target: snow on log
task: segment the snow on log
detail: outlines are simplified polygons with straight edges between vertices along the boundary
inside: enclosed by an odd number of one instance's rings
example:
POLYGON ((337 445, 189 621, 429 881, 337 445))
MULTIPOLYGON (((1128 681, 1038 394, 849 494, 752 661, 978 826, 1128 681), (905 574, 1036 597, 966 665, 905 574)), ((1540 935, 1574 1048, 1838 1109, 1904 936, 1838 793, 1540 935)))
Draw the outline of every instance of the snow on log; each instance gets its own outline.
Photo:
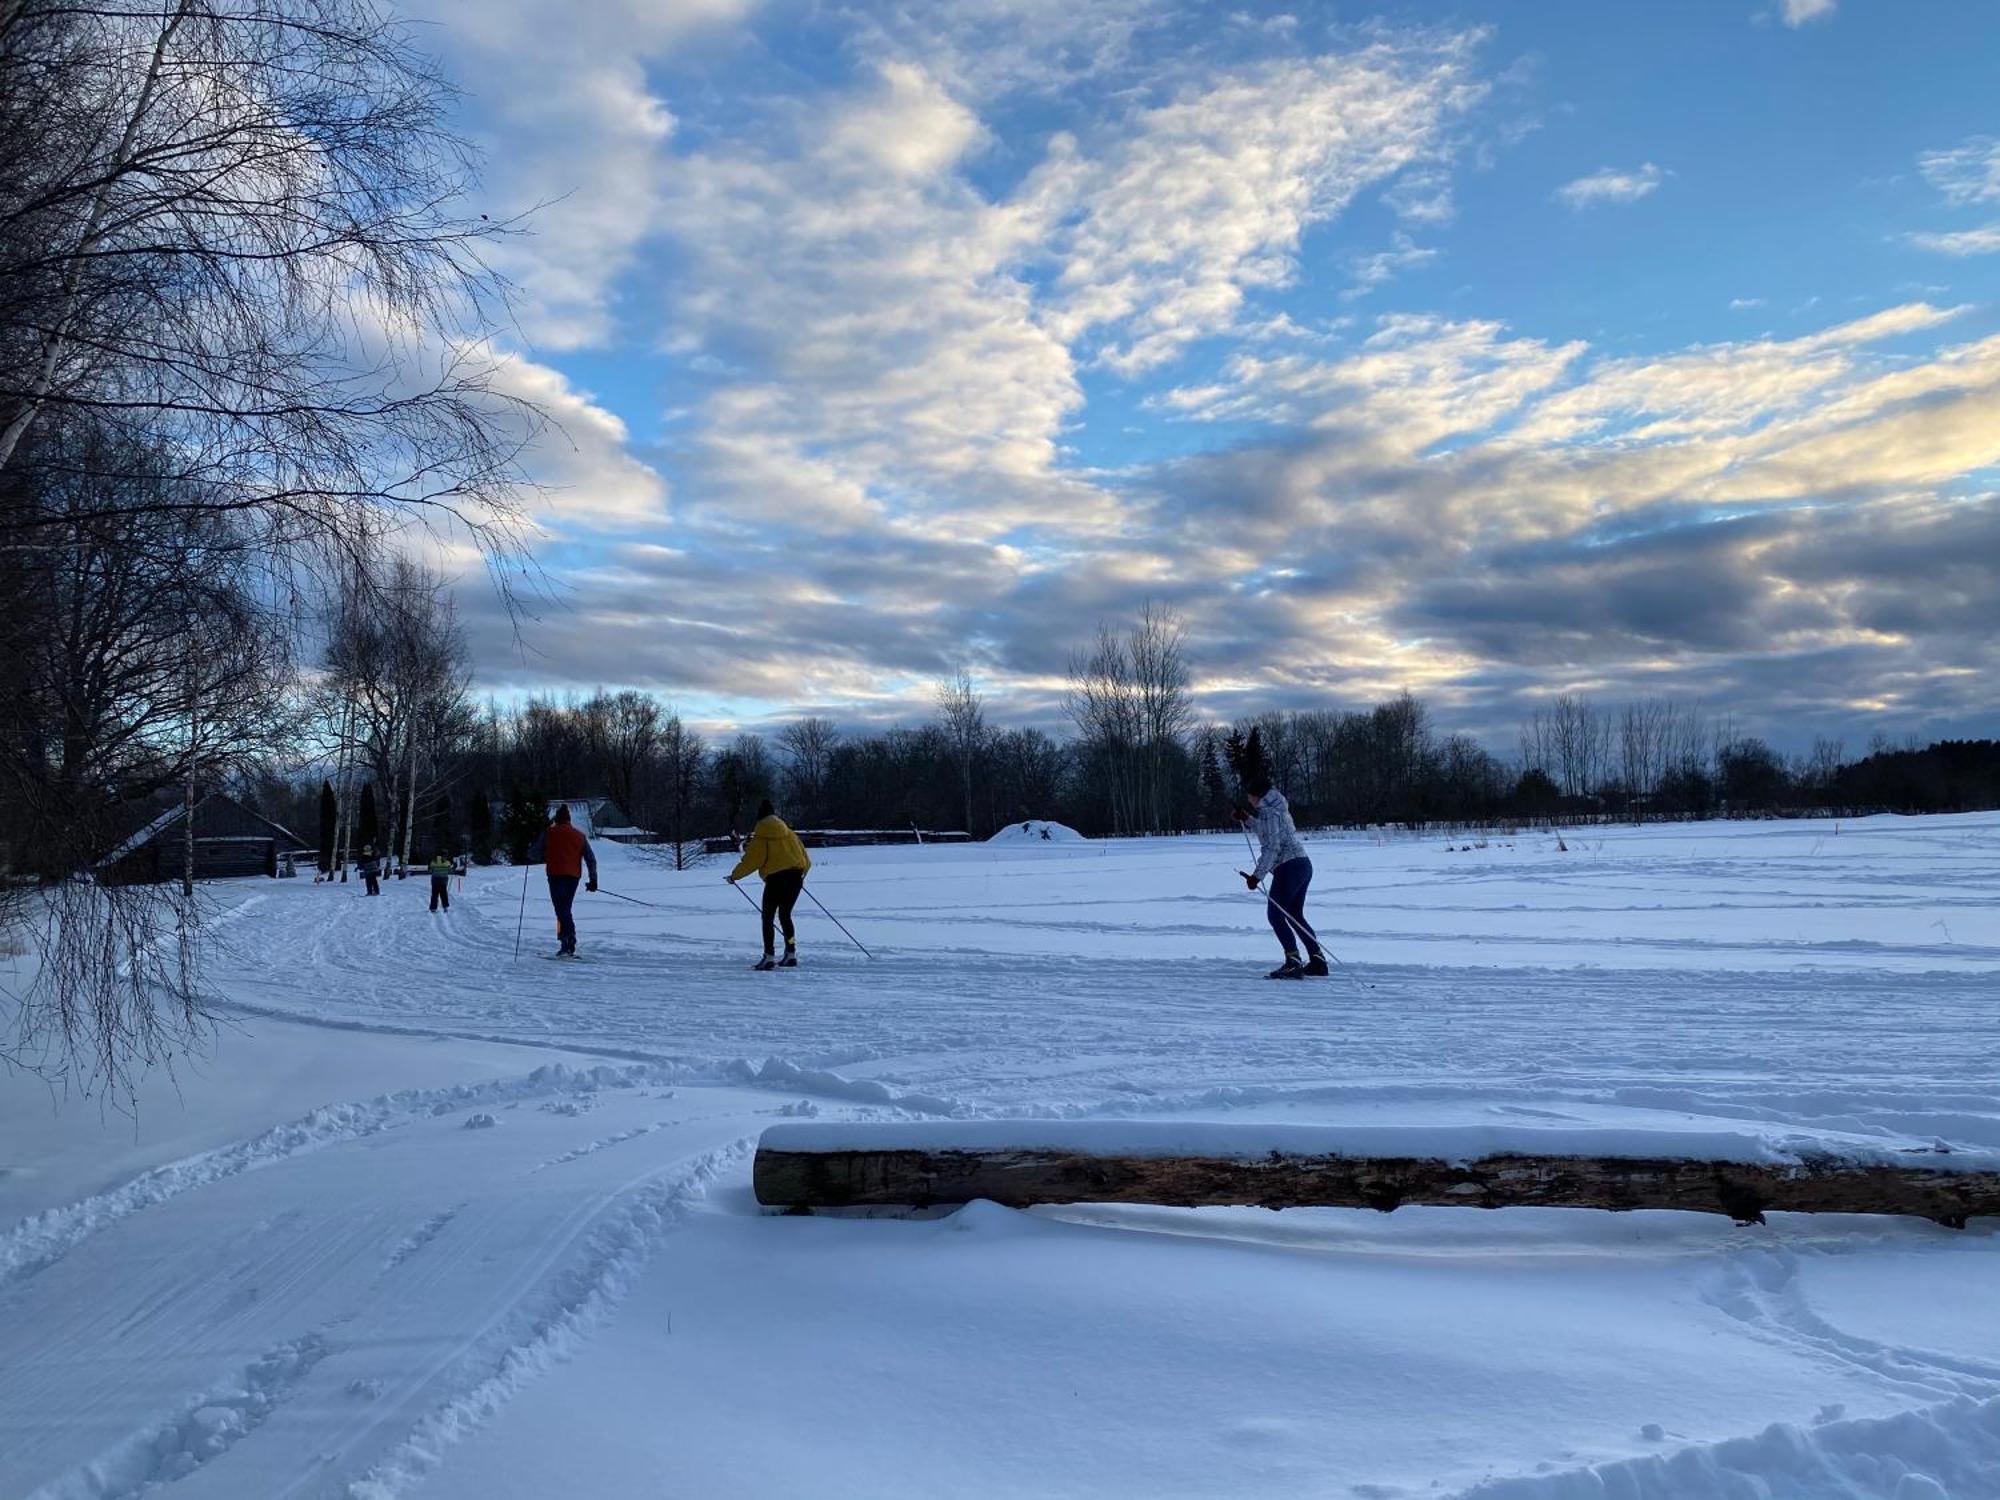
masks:
POLYGON ((1741 1222, 1761 1222, 1767 1212, 1904 1213, 1960 1228, 1973 1216, 2000 1215, 2000 1152, 1895 1147, 1865 1140, 1775 1139, 1750 1134, 1613 1129, 1455 1128, 1223 1125, 1201 1122, 991 1122, 777 1125, 764 1132, 754 1163, 754 1188, 761 1205, 792 1209, 956 1204, 982 1199, 1008 1206, 1101 1202, 1174 1206, 1365 1207, 1387 1212, 1405 1204, 1671 1209, 1725 1214, 1741 1222))

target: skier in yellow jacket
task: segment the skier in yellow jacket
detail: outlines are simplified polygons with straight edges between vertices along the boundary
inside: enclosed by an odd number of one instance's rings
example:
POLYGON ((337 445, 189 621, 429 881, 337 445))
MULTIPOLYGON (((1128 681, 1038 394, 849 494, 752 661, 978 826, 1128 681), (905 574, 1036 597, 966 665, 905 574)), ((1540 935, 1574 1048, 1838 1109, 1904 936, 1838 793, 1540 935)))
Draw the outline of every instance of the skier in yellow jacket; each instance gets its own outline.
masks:
POLYGON ((796 936, 792 913, 812 863, 797 835, 775 814, 772 802, 763 800, 758 809, 758 821, 746 842, 742 857, 727 879, 732 884, 751 872, 759 873, 763 881, 762 920, 763 957, 753 968, 760 971, 797 966, 796 936), (782 961, 774 960, 774 919, 782 926, 786 950, 782 961))

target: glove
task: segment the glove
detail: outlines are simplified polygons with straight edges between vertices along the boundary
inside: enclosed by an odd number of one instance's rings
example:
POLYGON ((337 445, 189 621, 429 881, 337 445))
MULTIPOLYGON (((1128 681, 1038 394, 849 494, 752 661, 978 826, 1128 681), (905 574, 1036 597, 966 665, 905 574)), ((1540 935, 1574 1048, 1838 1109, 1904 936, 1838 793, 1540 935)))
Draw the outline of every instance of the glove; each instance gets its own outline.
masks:
POLYGON ((1246 873, 1244 876, 1247 888, 1251 891, 1256 891, 1259 887, 1259 879, 1256 875, 1246 873))
POLYGON ((736 884, 737 878, 733 875, 725 877, 726 883, 731 884, 732 886, 736 884))
POLYGON ((598 886, 596 880, 592 879, 587 882, 586 889, 589 892, 597 892, 598 886))

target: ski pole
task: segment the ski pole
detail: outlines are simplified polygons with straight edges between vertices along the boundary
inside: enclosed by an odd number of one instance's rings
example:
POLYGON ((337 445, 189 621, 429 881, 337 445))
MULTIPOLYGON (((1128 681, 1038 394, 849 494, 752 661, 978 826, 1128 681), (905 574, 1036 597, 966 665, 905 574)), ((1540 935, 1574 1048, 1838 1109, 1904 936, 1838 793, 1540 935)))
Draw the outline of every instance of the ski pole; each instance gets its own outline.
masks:
POLYGON ((814 903, 848 938, 859 949, 872 961, 874 956, 819 900, 808 888, 805 892, 814 903))
POLYGON ((517 917, 517 934, 513 960, 518 960, 525 915, 525 901, 528 887, 530 866, 524 862, 523 867, 523 882, 519 913, 517 917))
POLYGON ((633 898, 619 893, 610 891, 600 885, 597 889, 597 893, 607 895, 619 900, 653 909, 666 909, 658 904, 633 898))

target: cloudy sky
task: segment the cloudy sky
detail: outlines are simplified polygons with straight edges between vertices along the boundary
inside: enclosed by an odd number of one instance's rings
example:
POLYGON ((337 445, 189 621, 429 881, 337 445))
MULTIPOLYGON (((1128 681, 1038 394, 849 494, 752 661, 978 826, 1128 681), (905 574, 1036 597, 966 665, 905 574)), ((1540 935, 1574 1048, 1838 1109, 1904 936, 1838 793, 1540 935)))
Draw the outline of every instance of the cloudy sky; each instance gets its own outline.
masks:
POLYGON ((483 690, 647 687, 704 722, 757 725, 810 709, 853 723, 923 716, 934 679, 963 659, 1010 719, 1048 719, 1070 646, 1153 598, 1185 616, 1206 711, 1364 703, 1407 687, 1500 746, 1539 694, 1676 694, 1794 745, 1818 732, 2000 733, 2000 99, 2000 6, 1853 0, 1498 0, 1249 7, 1079 0, 421 0, 430 39, 465 92, 462 128, 482 145, 494 217, 540 203, 531 234, 502 248, 520 296, 511 380, 556 411, 569 440, 545 454, 542 560, 561 593, 516 644, 483 588, 466 589, 483 690))

